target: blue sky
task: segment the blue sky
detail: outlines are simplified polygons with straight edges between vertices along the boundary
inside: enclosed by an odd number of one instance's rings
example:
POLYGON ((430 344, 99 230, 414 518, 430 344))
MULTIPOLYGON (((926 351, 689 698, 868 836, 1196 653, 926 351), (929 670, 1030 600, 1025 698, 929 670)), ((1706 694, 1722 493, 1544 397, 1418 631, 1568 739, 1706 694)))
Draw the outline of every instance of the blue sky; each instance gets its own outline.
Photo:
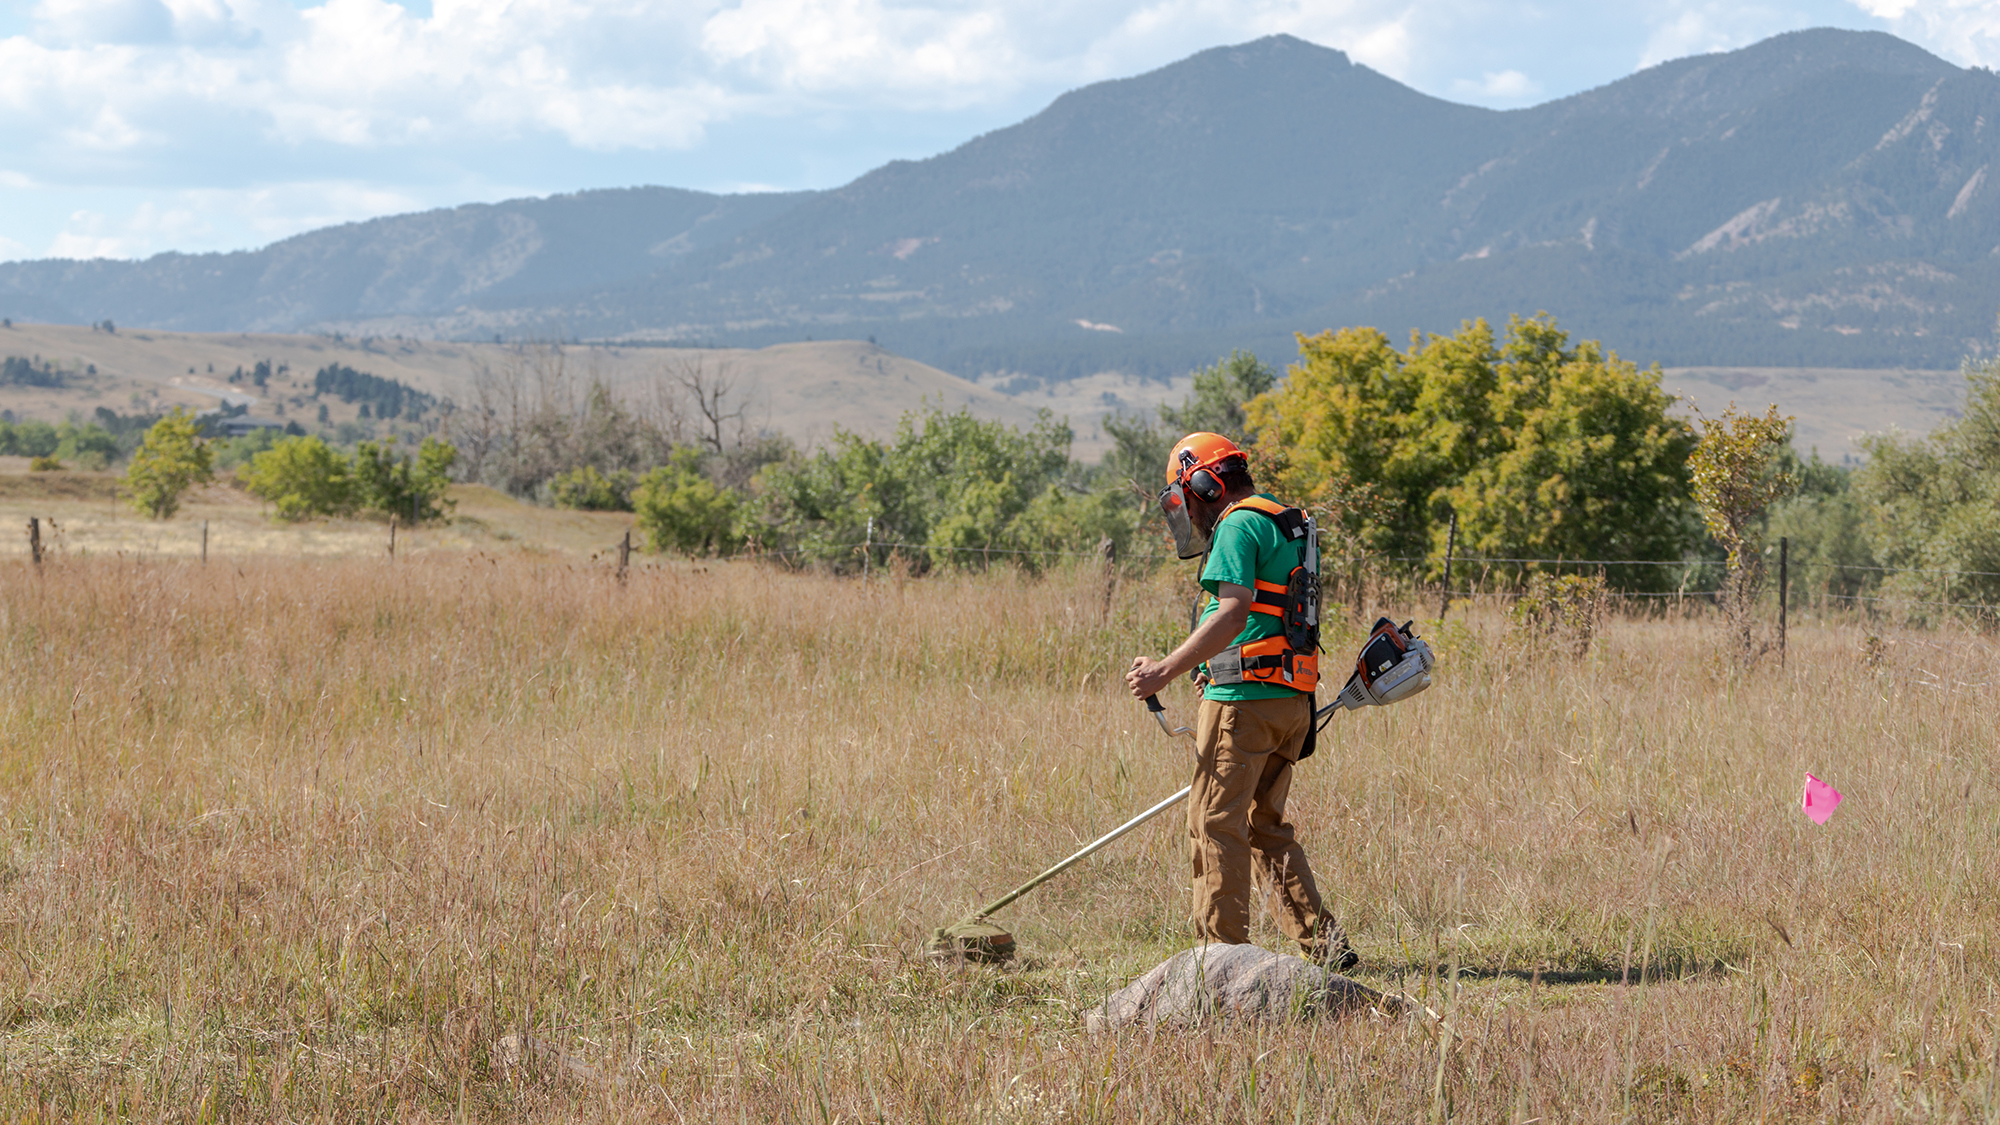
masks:
POLYGON ((1439 97, 1506 109, 1598 86, 1670 57, 1739 47, 1785 30, 1826 25, 1891 31, 1959 64, 2000 64, 2000 0, 1788 0, 1742 3, 1677 0, 1071 0, 1059 6, 1021 0, 408 0, 0 0, 0 259, 145 255, 251 247, 326 224, 457 203, 646 183, 724 191, 833 187, 889 159, 925 157, 1033 113, 1066 88, 1152 69, 1203 49, 1282 31, 1346 51, 1358 61, 1439 97))

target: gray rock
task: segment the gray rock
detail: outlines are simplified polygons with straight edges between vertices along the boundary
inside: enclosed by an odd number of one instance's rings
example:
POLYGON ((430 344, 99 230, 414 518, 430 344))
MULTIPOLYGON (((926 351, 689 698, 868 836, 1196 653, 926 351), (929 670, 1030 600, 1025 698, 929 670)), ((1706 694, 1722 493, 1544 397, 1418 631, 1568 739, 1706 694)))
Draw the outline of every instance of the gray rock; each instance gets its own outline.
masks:
POLYGON ((1388 1014, 1401 1011, 1402 1002, 1295 956, 1277 953, 1252 945, 1208 944, 1177 953, 1085 1013, 1085 1027, 1092 1032, 1128 1027, 1191 1026, 1213 1019, 1279 1022, 1335 1017, 1371 1009, 1388 1014))

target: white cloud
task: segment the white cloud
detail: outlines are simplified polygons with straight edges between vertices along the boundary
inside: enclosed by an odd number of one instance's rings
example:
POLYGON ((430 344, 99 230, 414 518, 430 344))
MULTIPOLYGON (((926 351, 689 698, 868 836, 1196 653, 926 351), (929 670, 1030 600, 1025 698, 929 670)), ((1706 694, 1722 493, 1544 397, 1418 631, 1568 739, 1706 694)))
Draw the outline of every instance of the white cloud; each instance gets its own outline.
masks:
POLYGON ((50 41, 73 44, 134 44, 163 42, 171 38, 174 28, 174 15, 161 0, 42 0, 31 13, 39 36, 50 41))
POLYGON ((702 27, 701 48, 718 63, 737 64, 778 87, 812 91, 873 87, 880 89, 955 90, 1006 84, 1020 65, 1011 39, 1015 13, 1004 3, 985 8, 891 8, 875 0, 742 0, 741 5, 716 12, 702 27))
POLYGON ((1888 23, 1892 31, 1962 65, 2000 66, 2000 6, 1989 0, 1850 0, 1858 8, 1888 23))
POLYGON ((1856 26, 1890 21, 1905 34, 1960 61, 1996 61, 1995 0, 1643 0, 1612 6, 1597 0, 1074 0, 1059 6, 1022 0, 434 0, 428 14, 389 0, 0 0, 0 149, 18 183, 0 176, 0 236, 11 244, 132 253, 231 246, 391 210, 523 193, 633 184, 831 186, 893 156, 920 157, 1027 115, 1067 88, 1153 69, 1207 48, 1281 32, 1345 51, 1356 61, 1435 94, 1506 107, 1616 79, 1638 62, 1738 46, 1845 11, 1856 26))
MULTIPOLYGON (((291 183, 234 190, 186 190, 168 197, 183 213, 204 215, 225 214, 255 233, 260 241, 276 240, 306 230, 417 210, 443 201, 363 183, 340 181, 291 183)), ((172 243, 154 241, 148 253, 172 248, 172 243)), ((135 215, 134 230, 152 234, 155 228, 142 226, 135 215)), ((528 193, 517 190, 500 194, 517 196, 528 193)))
POLYGON ((1731 18, 1733 10, 1719 4, 1666 12, 1666 18, 1656 25, 1646 41, 1639 60, 1640 67, 1649 67, 1677 58, 1726 50, 1745 45, 1759 37, 1753 34, 1745 38, 1738 26, 1740 20, 1731 18))
POLYGON ((1542 91, 1539 84, 1520 71, 1511 69, 1497 72, 1487 72, 1477 81, 1463 79, 1455 80, 1452 86, 1454 94, 1464 98, 1482 101, 1504 101, 1525 102, 1537 98, 1542 91))

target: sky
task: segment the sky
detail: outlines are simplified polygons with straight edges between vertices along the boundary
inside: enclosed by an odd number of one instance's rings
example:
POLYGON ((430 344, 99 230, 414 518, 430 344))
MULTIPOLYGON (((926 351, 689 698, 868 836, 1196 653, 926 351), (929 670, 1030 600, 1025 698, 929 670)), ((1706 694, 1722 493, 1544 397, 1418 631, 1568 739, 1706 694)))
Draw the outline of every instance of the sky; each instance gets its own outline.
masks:
POLYGON ((1068 88, 1156 69, 1200 50, 1284 32, 1330 47, 1430 95, 1497 108, 1521 107, 1598 86, 1671 58, 1744 46, 1783 31, 1820 26, 1888 30, 1960 65, 2000 65, 2000 0, 1063 0, 250 0, 0 0, 0 260, 138 256, 251 248, 315 227, 413 210, 593 188, 656 184, 721 192, 835 187, 893 158, 921 159, 1031 115, 1068 88))

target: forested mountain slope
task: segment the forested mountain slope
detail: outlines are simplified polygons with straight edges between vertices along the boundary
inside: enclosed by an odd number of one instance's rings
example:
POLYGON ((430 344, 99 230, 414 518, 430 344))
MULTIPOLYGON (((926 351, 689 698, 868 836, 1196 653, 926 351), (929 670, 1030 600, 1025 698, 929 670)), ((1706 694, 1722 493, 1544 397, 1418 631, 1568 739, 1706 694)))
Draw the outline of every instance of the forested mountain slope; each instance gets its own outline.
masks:
POLYGON ((0 265, 0 310, 200 329, 327 329, 472 337, 533 334, 697 340, 753 346, 806 337, 876 337, 882 345, 967 376, 1003 371, 1052 380, 1109 368, 1165 375, 1245 345, 1275 357, 1291 353, 1291 333, 1359 323, 1446 331, 1464 318, 1543 310, 1641 360, 1693 364, 1943 367, 1993 347, 2000 246, 2000 78, 1956 67, 1886 34, 1822 30, 1787 34, 1736 52, 1677 60, 1577 96, 1508 113, 1456 105, 1415 92, 1332 51, 1284 35, 1202 53, 1152 73, 1074 90, 1034 117, 927 160, 891 163, 831 192, 722 197, 652 187, 462 208, 316 231, 255 252, 92 263, 43 262, 0 265))

